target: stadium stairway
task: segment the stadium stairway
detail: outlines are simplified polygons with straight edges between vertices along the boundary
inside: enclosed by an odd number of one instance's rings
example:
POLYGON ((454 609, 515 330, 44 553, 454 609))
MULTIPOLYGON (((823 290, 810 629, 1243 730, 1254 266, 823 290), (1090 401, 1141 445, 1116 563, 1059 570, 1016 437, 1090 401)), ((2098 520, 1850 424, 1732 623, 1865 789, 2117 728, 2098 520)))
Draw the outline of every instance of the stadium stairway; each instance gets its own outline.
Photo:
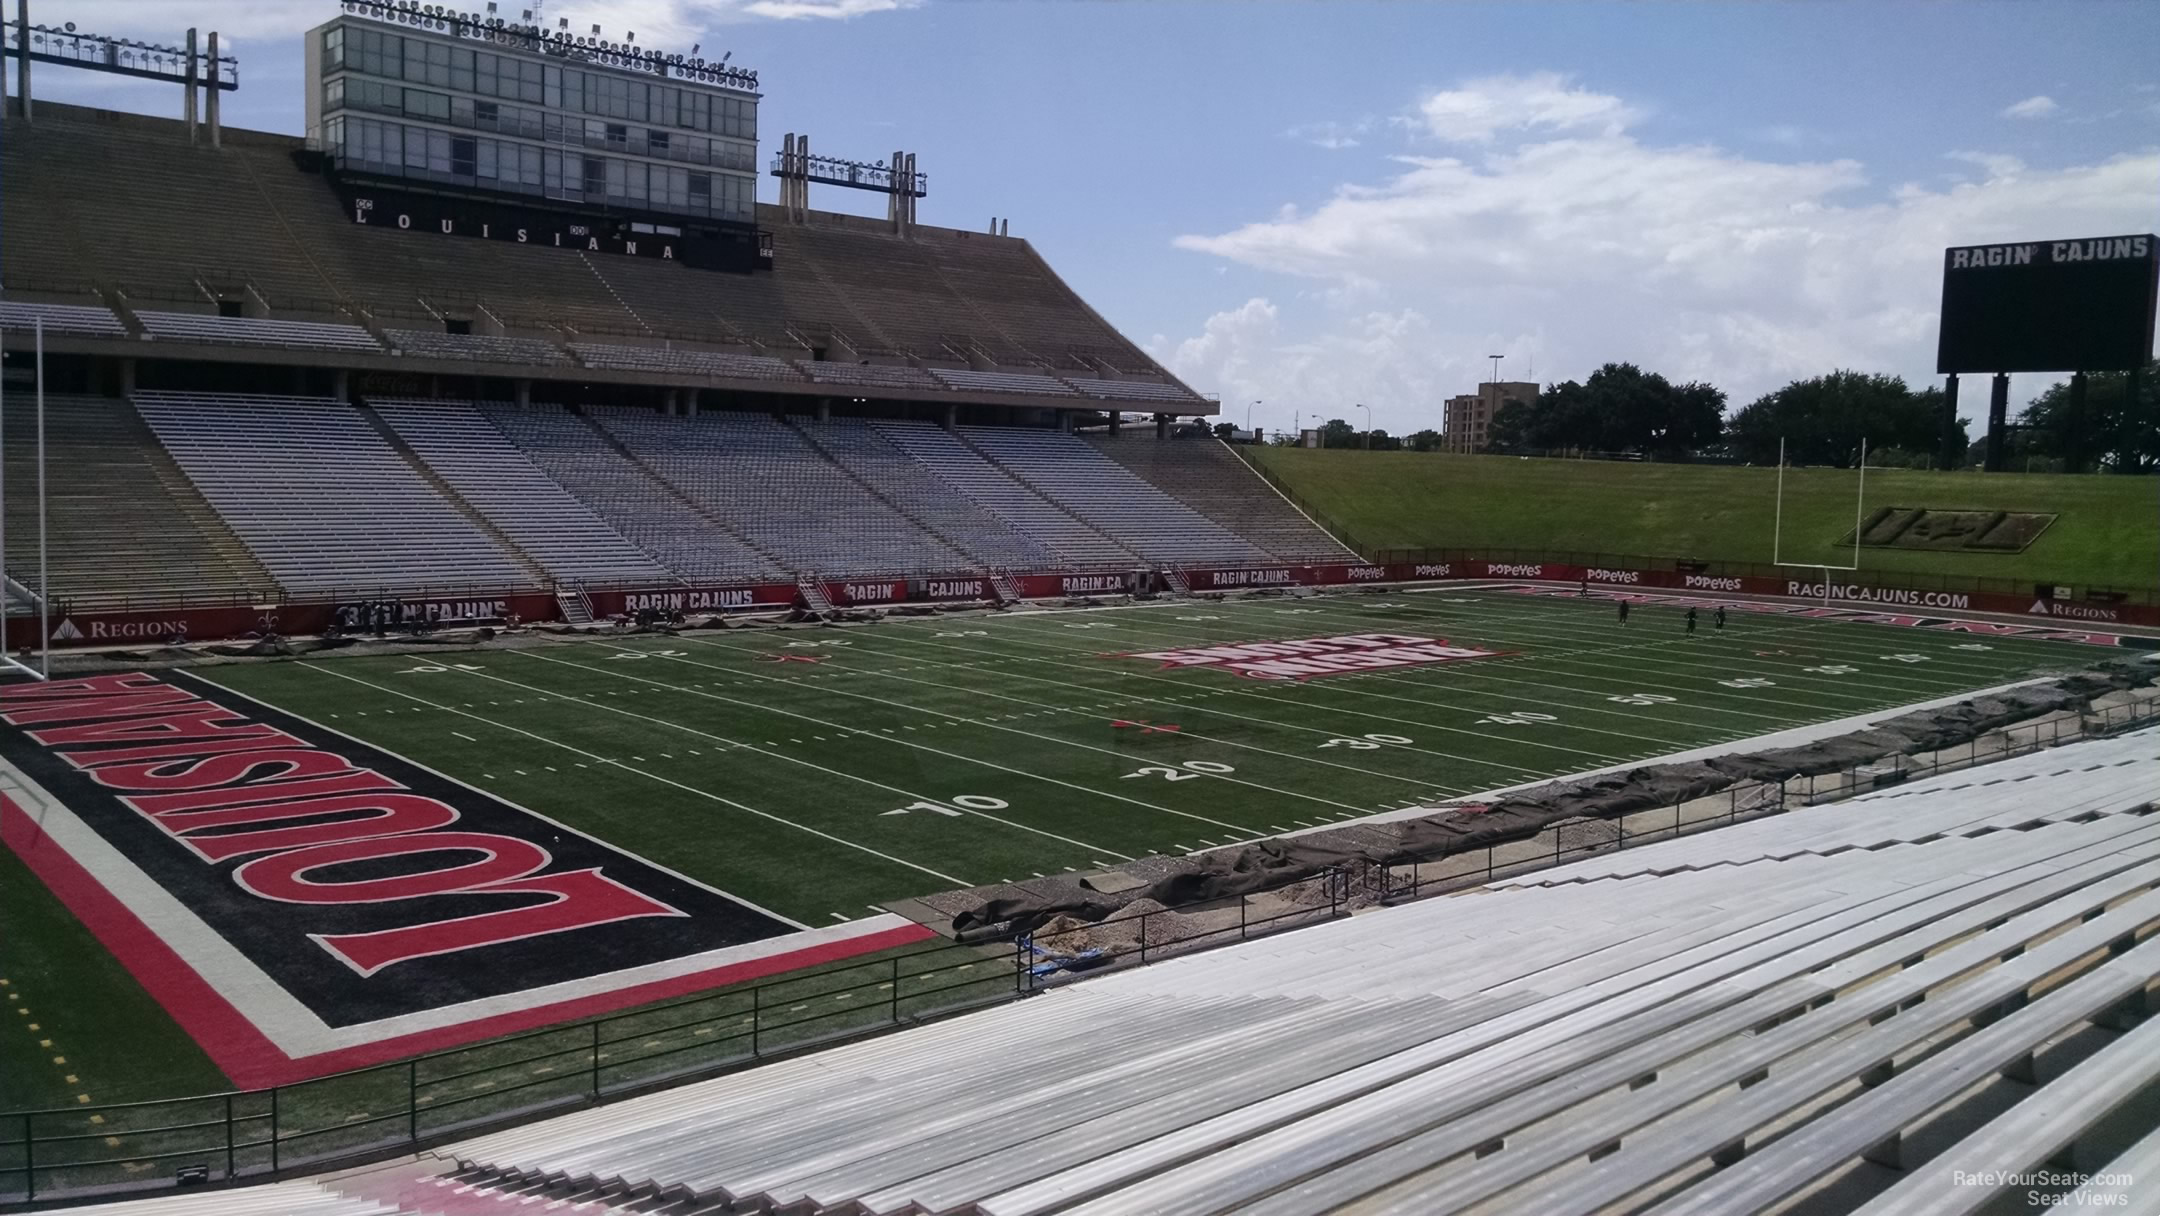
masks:
POLYGON ((448 481, 376 410, 363 407, 353 407, 418 477, 432 488, 442 499, 493 540, 517 563, 534 585, 547 586, 555 580, 547 568, 483 512, 478 509, 448 481))
POLYGON ((1130 568, 1144 563, 1136 554, 979 452, 959 435, 929 423, 877 421, 871 425, 891 443, 959 493, 1071 565, 1084 568, 1130 568))

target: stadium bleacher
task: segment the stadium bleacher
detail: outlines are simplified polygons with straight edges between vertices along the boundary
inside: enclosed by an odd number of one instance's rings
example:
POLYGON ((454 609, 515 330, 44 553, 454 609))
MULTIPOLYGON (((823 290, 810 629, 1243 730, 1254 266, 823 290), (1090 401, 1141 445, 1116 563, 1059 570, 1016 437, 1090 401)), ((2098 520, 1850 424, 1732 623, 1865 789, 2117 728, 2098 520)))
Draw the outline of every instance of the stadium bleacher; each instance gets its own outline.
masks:
POLYGON ((368 404, 429 467, 553 578, 569 582, 663 583, 670 575, 543 472, 472 404, 459 401, 376 399, 368 404))
POLYGON ((319 594, 379 594, 388 589, 473 588, 502 590, 533 586, 537 581, 511 554, 434 490, 355 410, 321 398, 138 391, 133 404, 189 479, 283 588, 319 594))
POLYGON ((526 366, 568 363, 568 357, 560 347, 543 339, 503 337, 404 329, 391 329, 384 331, 394 346, 407 355, 431 358, 457 359, 526 366))
POLYGON ((880 420, 872 426, 901 451, 968 498, 1075 567, 1132 567, 1141 563, 1138 555, 986 460, 951 433, 929 424, 880 420))
MULTIPOLYGON (((47 393, 45 416, 50 577, 56 601, 85 608, 149 599, 261 601, 277 589, 270 574, 196 490, 124 400, 47 393)), ((27 585, 36 586, 35 399, 12 391, 6 401, 9 574, 27 585)))
MULTIPOLYGON (((1972 1211, 2003 1195, 2007 1182, 1945 1185, 1950 1170, 2013 1172, 2057 1159, 2160 1080, 2160 1019, 2146 1016, 2160 956, 2160 820, 2148 812, 2160 780, 2160 737, 2150 732, 2056 748, 1834 807, 1784 815, 1535 873, 1476 894, 1418 902, 1063 986, 1042 997, 459 1143, 397 1170, 326 1184, 357 1197, 430 1186, 472 1197, 633 1205, 665 1195, 718 1210, 878 1213, 973 1211, 995 1216, 1210 1212, 1303 1216, 1339 1211, 1759 1211, 1835 1180, 1840 1211, 1972 1211)), ((2142 1141, 2116 1159, 2077 1158, 2095 1176, 2152 1156, 2142 1141)))
POLYGON ((552 406, 526 409, 504 404, 482 404, 482 413, 544 472, 637 547, 683 578, 722 581, 769 581, 793 577, 788 571, 701 511, 684 496, 609 443, 586 419, 552 406))
POLYGON ((928 469, 899 450, 881 432, 859 419, 834 419, 824 424, 799 419, 794 424, 828 456, 902 512, 981 565, 994 569, 1049 570, 1061 564, 1056 554, 936 478, 928 469))
POLYGON ((1086 441, 1128 470, 1281 560, 1295 562, 1355 562, 1363 559, 1322 530, 1217 439, 1159 439, 1143 432, 1118 436, 1090 435, 1086 441))
POLYGON ((954 390, 1072 397, 1079 395, 1070 385, 1053 376, 1030 373, 990 372, 962 369, 929 368, 930 374, 954 390))
POLYGON ((118 338, 127 338, 126 328, 109 308, 97 306, 44 304, 0 300, 0 330, 33 331, 41 325, 46 333, 118 338))
POLYGON ((207 314, 137 310, 148 336, 157 340, 314 349, 381 351, 381 345, 363 328, 355 325, 263 318, 229 317, 207 314))
POLYGON ((1272 561, 1270 555, 1110 460, 1078 437, 1053 431, 1015 428, 962 428, 961 437, 1050 500, 1147 560, 1158 562, 1240 565, 1272 561))
POLYGON ((801 381, 804 377, 791 363, 774 357, 726 352, 661 348, 612 344, 574 343, 570 348, 583 363, 590 367, 635 371, 672 372, 737 379, 801 381))
POLYGON ((797 573, 826 576, 958 572, 975 569, 975 562, 878 498, 815 449, 803 435, 768 415, 709 412, 676 420, 642 410, 595 409, 591 416, 646 466, 697 505, 797 573))
POLYGON ((868 363, 850 363, 820 360, 803 360, 798 365, 812 381, 852 388, 918 390, 940 388, 939 382, 919 368, 868 363))

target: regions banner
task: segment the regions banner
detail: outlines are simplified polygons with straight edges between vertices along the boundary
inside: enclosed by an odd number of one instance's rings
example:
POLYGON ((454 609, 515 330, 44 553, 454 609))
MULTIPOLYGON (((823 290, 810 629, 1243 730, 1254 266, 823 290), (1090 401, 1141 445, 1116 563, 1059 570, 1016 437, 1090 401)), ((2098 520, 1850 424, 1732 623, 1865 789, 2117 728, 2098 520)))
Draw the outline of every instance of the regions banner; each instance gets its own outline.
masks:
POLYGON ((533 812, 185 673, 126 673, 0 687, 0 835, 240 1085, 273 1085, 913 940, 923 931, 878 919, 812 931, 533 812))

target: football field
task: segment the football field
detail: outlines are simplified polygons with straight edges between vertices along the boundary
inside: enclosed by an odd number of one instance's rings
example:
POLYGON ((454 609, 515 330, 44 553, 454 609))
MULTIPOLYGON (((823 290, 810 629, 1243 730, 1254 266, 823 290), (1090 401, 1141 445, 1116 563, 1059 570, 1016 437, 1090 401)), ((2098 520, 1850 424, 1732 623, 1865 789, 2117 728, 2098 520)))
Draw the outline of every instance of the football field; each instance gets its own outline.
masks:
MULTIPOLYGON (((1645 597, 1621 624, 1615 599, 1551 588, 1455 588, 890 618, 861 626, 801 625, 567 639, 415 655, 356 653, 192 668, 189 685, 402 766, 406 787, 424 778, 554 826, 556 855, 571 859, 577 836, 645 868, 683 909, 703 890, 759 922, 746 936, 782 942, 846 933, 896 899, 1234 844, 1943 698, 2114 657, 2116 649, 2040 637, 2037 627, 1949 629, 1939 617, 1877 623, 1736 608, 1719 629, 1706 602, 1690 635, 1680 605, 1645 597)), ((144 996, 144 964, 114 965, 58 900, 12 881, 1 975, 28 1022, 66 1029, 59 1047, 45 1028, 0 1044, 10 1077, 0 1108, 102 1103, 220 1088, 218 1043, 168 1017, 173 998, 144 996)), ((362 982, 336 968, 317 994, 325 1044, 341 1029, 405 1025, 396 1014, 520 997, 514 982, 466 995, 455 967, 430 980, 419 958, 365 974, 412 977, 413 1011, 367 1006, 362 982)), ((266 976, 310 976, 321 952, 305 944, 264 949, 266 976), (280 971, 278 950, 310 956, 280 971)), ((404 881, 394 867, 343 881, 329 860, 330 886, 404 881)), ((286 879, 303 903, 322 887, 297 868, 286 879)), ((245 918, 274 920, 291 902, 249 905, 245 918)), ((333 940, 296 921, 291 939, 333 940)), ((520 965, 545 964, 546 937, 520 965)), ((222 930, 246 952, 245 926, 222 930)), ((672 923, 691 936, 702 913, 672 923)))
POLYGON ((210 680, 397 753, 810 926, 862 916, 883 900, 1218 846, 1941 697, 2107 657, 2099 648, 1734 612, 1720 632, 1705 612, 1691 637, 1677 607, 1637 606, 1622 627, 1613 602, 1515 594, 1429 592, 897 619, 862 627, 688 633, 513 650, 435 662, 408 656, 235 666, 204 673, 210 680), (1246 643, 1374 634, 1434 639, 1482 656, 1309 678, 1254 679, 1212 666, 1133 656, 1246 643))

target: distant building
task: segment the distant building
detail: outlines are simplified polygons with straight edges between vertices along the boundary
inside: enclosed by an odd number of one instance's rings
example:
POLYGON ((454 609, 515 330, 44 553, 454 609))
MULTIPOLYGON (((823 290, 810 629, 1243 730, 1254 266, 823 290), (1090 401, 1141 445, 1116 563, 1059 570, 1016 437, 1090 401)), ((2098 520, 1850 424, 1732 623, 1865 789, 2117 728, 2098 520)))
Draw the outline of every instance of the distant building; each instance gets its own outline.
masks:
POLYGON ((1443 448, 1447 451, 1469 453, 1484 450, 1489 441, 1492 420, 1500 407, 1511 400, 1534 406, 1539 394, 1538 384, 1529 382, 1490 382, 1479 385, 1476 393, 1448 398, 1444 404, 1443 448))

